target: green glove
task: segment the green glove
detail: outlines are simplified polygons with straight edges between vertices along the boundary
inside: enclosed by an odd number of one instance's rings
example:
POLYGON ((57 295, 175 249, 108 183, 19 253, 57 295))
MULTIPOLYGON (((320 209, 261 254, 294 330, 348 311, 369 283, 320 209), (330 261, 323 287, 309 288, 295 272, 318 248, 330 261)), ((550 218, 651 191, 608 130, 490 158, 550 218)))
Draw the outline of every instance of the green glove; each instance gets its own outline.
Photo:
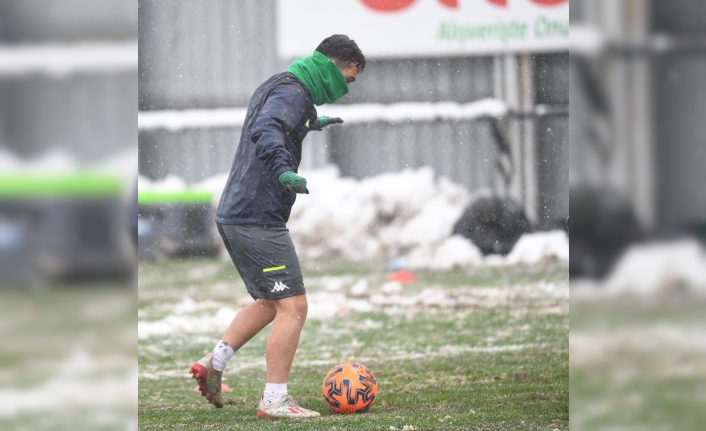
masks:
POLYGON ((322 130, 326 126, 332 124, 339 124, 344 123, 342 119, 338 117, 319 116, 315 121, 313 126, 310 130, 322 130))
POLYGON ((279 179, 280 183, 284 185, 291 190, 297 193, 310 194, 306 187, 307 183, 306 179, 298 175, 292 171, 287 171, 280 174, 279 179))

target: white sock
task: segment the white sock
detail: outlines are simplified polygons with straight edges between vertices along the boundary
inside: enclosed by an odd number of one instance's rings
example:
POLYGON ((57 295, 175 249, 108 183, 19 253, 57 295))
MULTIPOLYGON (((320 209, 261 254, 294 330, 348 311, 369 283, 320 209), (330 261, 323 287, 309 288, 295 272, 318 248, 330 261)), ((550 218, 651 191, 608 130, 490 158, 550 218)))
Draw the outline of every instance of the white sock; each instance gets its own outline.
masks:
POLYGON ((282 397, 288 394, 287 383, 266 383, 266 385, 263 396, 263 403, 268 406, 282 397))
POLYGON ((228 344, 221 340, 218 342, 213 351, 213 355, 212 362, 213 368, 222 373, 228 362, 233 355, 234 351, 228 344))

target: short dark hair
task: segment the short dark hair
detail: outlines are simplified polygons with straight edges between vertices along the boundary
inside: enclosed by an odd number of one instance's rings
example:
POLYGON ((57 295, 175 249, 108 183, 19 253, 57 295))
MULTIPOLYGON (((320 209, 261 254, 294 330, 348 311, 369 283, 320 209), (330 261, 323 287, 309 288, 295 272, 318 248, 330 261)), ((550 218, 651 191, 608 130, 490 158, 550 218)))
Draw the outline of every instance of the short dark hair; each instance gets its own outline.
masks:
POLYGON ((349 67, 351 63, 356 63, 358 73, 362 72, 365 68, 366 60, 362 52, 355 42, 345 35, 336 34, 326 38, 319 45, 315 50, 334 60, 339 68, 345 68, 349 67))

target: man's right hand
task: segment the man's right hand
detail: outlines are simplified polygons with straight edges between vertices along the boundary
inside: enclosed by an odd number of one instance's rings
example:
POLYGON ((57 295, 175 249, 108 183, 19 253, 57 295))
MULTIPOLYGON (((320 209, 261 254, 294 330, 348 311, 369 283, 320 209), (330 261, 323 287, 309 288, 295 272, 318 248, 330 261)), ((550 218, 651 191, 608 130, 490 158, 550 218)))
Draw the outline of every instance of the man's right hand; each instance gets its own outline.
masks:
POLYGON ((288 188, 296 193, 305 194, 310 194, 306 187, 307 183, 306 179, 298 175, 292 171, 287 171, 282 173, 279 177, 280 183, 284 185, 288 188))

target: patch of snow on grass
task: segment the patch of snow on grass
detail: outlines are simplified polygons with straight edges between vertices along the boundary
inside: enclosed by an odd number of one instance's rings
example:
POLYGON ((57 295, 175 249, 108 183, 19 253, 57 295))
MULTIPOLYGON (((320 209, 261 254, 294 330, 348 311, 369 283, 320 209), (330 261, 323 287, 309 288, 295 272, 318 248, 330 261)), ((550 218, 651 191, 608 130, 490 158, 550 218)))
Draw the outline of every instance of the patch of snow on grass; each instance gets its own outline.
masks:
POLYGON ((108 361, 104 358, 95 358, 86 350, 78 349, 58 367, 58 371, 44 382, 34 386, 24 387, 8 387, 0 388, 0 418, 14 417, 18 415, 39 412, 60 411, 65 412, 73 409, 86 408, 103 410, 114 408, 123 408, 134 403, 137 390, 137 365, 126 377, 117 368, 125 370, 127 365, 127 358, 116 358, 112 361, 108 361))
MULTIPOLYGON (((227 307, 222 307, 215 313, 204 314, 200 316, 196 316, 176 314, 171 314, 163 319, 156 321, 138 321, 138 339, 145 339, 151 336, 166 335, 177 333, 190 333, 221 332, 228 327, 237 311, 227 307)), ((182 311, 185 307, 180 308, 182 311)))

